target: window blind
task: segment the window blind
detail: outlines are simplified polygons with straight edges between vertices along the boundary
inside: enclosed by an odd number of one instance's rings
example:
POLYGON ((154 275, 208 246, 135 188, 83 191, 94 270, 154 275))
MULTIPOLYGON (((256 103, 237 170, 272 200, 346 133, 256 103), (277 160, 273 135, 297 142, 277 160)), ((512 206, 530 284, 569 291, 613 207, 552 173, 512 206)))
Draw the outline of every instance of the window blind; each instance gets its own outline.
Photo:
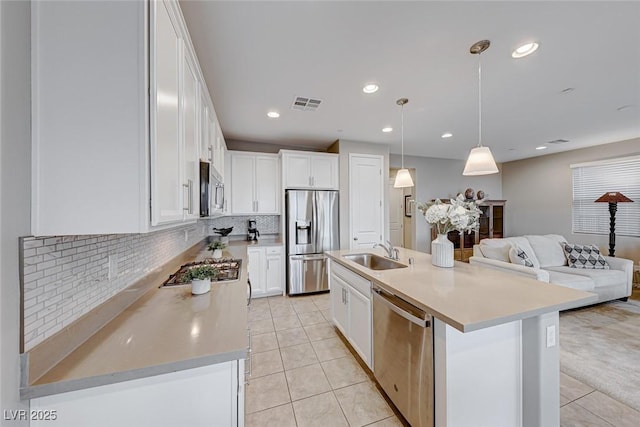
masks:
POLYGON ((574 233, 603 234, 609 234, 610 224, 610 216, 607 203, 594 203, 595 200, 607 192, 620 192, 635 202, 632 203, 618 203, 617 207, 615 231, 616 235, 633 236, 640 237, 640 155, 622 158, 571 165, 573 182, 572 219, 572 229, 574 233))

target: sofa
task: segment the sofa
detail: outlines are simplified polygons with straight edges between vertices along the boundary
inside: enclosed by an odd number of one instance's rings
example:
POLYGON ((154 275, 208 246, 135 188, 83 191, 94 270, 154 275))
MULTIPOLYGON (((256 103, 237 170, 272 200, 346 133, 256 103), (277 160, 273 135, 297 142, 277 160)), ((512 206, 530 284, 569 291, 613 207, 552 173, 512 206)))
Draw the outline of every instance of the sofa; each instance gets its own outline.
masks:
POLYGON ((469 263, 537 279, 541 281, 598 294, 597 303, 617 299, 626 299, 631 295, 632 289, 633 261, 626 259, 601 255, 595 246, 569 244, 562 235, 529 235, 499 239, 485 239, 473 246, 473 256, 469 258, 469 263), (587 254, 589 263, 581 257, 583 264, 576 262, 574 249, 587 254))

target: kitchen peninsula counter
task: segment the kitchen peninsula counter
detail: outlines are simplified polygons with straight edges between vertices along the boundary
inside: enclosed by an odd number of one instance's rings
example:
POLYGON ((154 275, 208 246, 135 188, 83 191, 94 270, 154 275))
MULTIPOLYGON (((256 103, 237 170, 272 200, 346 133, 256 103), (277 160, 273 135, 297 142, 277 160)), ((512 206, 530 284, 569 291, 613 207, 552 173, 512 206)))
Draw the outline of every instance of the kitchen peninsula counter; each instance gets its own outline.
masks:
POLYGON ((431 255, 407 249, 399 248, 399 262, 406 265, 406 268, 374 271, 345 258, 344 255, 367 252, 384 256, 385 252, 381 249, 353 250, 343 250, 327 252, 328 257, 396 295, 433 315, 461 332, 468 332, 534 316, 549 312, 559 311, 592 301, 595 302, 597 298, 594 294, 542 282, 520 276, 456 261, 454 268, 442 268, 431 265, 431 255), (414 264, 409 266, 409 257, 414 258, 414 264))
MULTIPOLYGON (((42 376, 21 389, 21 397, 26 399, 88 388, 246 358, 248 339, 247 332, 247 272, 246 241, 231 241, 223 256, 243 259, 238 280, 230 282, 212 283, 211 292, 203 295, 192 295, 189 284, 160 288, 162 280, 42 376)), ((210 251, 202 250, 194 260, 200 260, 210 256, 210 251)))

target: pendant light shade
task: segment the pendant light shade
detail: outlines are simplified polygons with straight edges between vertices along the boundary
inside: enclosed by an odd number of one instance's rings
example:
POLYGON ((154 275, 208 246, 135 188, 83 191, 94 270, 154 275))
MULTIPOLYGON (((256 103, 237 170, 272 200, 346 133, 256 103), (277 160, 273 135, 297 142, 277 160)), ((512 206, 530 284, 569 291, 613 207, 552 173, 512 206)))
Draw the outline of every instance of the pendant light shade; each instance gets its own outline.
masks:
POLYGON ((405 168, 398 170, 395 180, 394 184, 394 188, 412 187, 414 184, 411 177, 409 170, 405 168))
POLYGON ((468 157, 463 173, 463 175, 468 176, 484 175, 498 173, 499 171, 489 148, 490 147, 480 146, 472 149, 468 157))
POLYGON ((414 184, 408 169, 404 168, 404 128, 403 109, 405 104, 409 102, 407 98, 401 98, 396 101, 397 105, 401 105, 401 169, 397 173, 394 184, 394 188, 398 188, 413 187, 414 184))
POLYGON ((489 148, 482 145, 482 100, 481 69, 480 54, 490 47, 490 40, 481 40, 470 47, 470 54, 478 54, 478 117, 479 115, 478 124, 479 128, 478 135, 478 145, 470 151, 463 173, 464 176, 473 176, 493 174, 499 172, 492 154, 489 148))

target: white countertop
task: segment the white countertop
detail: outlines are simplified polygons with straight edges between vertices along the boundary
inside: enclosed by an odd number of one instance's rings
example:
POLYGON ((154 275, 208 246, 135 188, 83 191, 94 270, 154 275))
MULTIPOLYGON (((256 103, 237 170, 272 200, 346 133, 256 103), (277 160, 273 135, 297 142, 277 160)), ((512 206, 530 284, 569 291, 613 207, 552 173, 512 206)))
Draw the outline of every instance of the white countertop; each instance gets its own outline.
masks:
MULTIPOLYGON (((194 296, 189 285, 160 288, 154 287, 116 317, 40 378, 22 390, 24 399, 86 388, 238 359, 245 358, 248 344, 247 317, 247 272, 246 241, 232 241, 223 255, 243 259, 238 281, 213 283, 210 293, 194 296)), ((195 260, 211 256, 205 249, 195 260)))
POLYGON ((330 258, 425 311, 462 332, 467 332, 539 315, 544 313, 563 310, 575 306, 577 302, 595 302, 598 297, 594 294, 547 283, 520 276, 457 261, 453 268, 442 268, 431 265, 431 255, 411 250, 399 248, 399 262, 408 265, 408 257, 414 257, 415 264, 406 268, 374 271, 347 259, 342 255, 357 253, 373 253, 383 256, 386 251, 379 249, 343 250, 326 252, 330 258))

